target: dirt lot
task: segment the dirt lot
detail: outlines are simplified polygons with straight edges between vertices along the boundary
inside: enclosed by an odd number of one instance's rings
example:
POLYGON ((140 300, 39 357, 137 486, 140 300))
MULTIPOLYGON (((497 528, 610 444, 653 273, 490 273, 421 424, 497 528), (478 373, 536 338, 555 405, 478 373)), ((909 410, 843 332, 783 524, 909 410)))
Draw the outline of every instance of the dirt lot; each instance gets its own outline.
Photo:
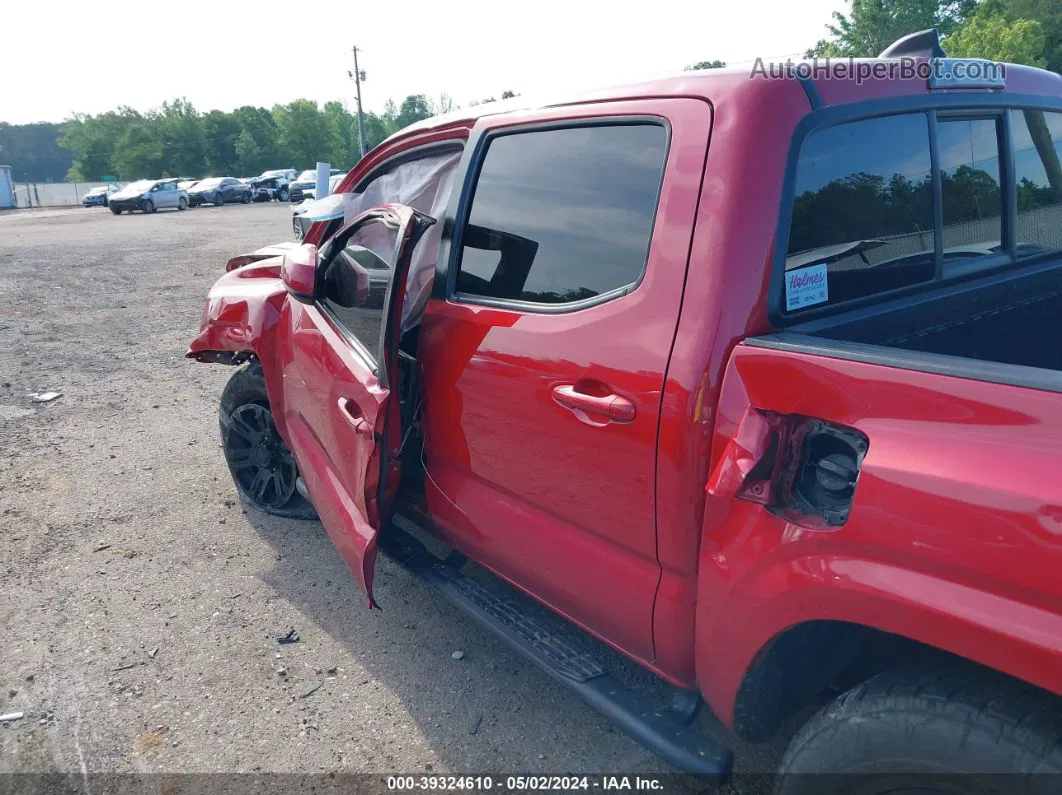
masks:
MULTIPOLYGON (((290 238, 290 208, 270 204, 115 217, 103 208, 0 213, 0 686, 0 713, 25 711, 25 718, 0 728, 0 772, 353 772, 456 773, 667 772, 669 768, 459 614, 426 586, 385 559, 378 566, 376 595, 384 610, 370 612, 319 524, 280 520, 241 510, 218 447, 217 400, 231 369, 193 363, 182 356, 197 327, 204 296, 229 254, 290 238), (29 392, 62 391, 54 403, 33 404, 29 392), (281 647, 275 638, 296 628, 302 641, 281 647)), ((738 749, 743 770, 771 770, 778 749, 738 749)), ((625 677, 650 679, 621 661, 625 677)), ((701 718, 705 731, 722 732, 709 716, 701 718)))

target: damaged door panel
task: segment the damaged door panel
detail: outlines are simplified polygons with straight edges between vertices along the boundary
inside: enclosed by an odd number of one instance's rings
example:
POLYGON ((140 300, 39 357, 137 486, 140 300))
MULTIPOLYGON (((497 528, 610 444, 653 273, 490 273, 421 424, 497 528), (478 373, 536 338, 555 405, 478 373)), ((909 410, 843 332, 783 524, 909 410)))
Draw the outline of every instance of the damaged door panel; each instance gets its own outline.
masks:
POLYGON ((428 216, 404 206, 390 205, 366 212, 343 227, 317 257, 314 295, 306 295, 307 263, 282 270, 291 280, 285 314, 272 358, 282 362, 283 421, 309 497, 335 545, 374 605, 372 590, 377 531, 388 516, 398 480, 397 440, 402 438, 398 402, 390 397, 398 385, 398 333, 410 259, 421 234, 435 221, 428 216), (365 269, 384 275, 388 282, 381 296, 364 288, 365 269))

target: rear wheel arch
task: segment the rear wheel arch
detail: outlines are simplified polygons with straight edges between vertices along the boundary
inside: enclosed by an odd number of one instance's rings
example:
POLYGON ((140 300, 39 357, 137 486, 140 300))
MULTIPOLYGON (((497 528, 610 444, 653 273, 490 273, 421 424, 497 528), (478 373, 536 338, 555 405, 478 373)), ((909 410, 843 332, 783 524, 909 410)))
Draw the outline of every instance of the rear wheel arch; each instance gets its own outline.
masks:
POLYGON ((848 690, 806 721, 790 743, 781 765, 776 795, 817 795, 849 792, 857 774, 861 793, 906 791, 989 792, 1010 791, 1044 793, 1055 791, 1057 775, 1062 772, 1062 698, 1003 674, 969 662, 952 660, 904 665, 884 672, 848 690), (984 774, 1007 774, 1011 778, 1004 786, 984 774))
POLYGON ((772 638, 753 659, 741 680, 733 705, 733 730, 743 739, 758 743, 771 739, 787 720, 802 713, 809 714, 847 691, 891 671, 915 668, 925 671, 968 672, 971 676, 988 674, 1040 693, 1057 702, 1060 698, 1050 691, 1026 680, 934 645, 867 625, 837 620, 811 620, 789 627, 772 638))

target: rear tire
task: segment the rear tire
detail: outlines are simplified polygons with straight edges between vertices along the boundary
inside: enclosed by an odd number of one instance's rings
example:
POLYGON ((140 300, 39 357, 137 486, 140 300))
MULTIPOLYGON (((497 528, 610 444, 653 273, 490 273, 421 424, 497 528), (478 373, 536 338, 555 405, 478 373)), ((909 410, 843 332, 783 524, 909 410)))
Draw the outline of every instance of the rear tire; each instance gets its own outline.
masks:
POLYGON ((292 454, 280 436, 273 421, 261 367, 257 362, 251 362, 238 369, 230 378, 221 396, 219 424, 226 461, 241 500, 266 513, 287 518, 302 519, 316 519, 317 515, 312 505, 298 493, 294 483, 299 473, 292 454))
POLYGON ((1058 698, 987 669, 944 666, 935 670, 923 669, 888 671, 842 695, 812 718, 794 738, 782 761, 776 795, 812 795, 855 792, 870 795, 907 791, 959 793, 1050 792, 1062 771, 1062 709, 1058 698), (1024 780, 1015 774, 1034 774, 1038 776, 1024 780), (1009 774, 1006 778, 985 774, 1009 774))

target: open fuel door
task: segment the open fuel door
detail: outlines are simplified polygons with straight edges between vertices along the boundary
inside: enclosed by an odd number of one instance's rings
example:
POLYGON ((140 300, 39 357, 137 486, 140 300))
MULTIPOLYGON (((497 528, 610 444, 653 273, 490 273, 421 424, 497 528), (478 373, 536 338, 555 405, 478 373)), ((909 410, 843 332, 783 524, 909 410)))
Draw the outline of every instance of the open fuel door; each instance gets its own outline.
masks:
POLYGON ((283 277, 289 293, 277 340, 277 365, 282 369, 283 415, 287 439, 298 464, 306 492, 334 544, 366 592, 371 607, 377 531, 389 515, 400 473, 397 455, 402 434, 397 392, 401 316, 411 258, 422 234, 435 220, 406 206, 387 205, 364 212, 340 229, 319 254, 313 246, 302 246, 284 257, 283 277))

